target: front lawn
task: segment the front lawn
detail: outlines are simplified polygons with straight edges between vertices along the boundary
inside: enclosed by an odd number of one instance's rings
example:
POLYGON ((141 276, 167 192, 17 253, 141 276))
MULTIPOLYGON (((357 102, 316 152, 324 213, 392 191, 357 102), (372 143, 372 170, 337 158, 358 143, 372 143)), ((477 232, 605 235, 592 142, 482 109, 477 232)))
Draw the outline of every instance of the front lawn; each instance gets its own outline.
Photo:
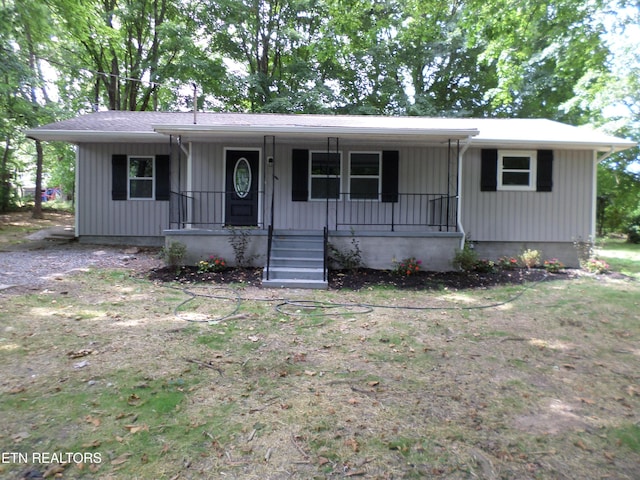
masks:
MULTIPOLYGON (((44 289, 27 293, 0 292, 0 360, 3 370, 0 401, 1 478, 35 478, 43 474, 73 479, 189 479, 432 478, 439 479, 497 478, 555 479, 560 478, 636 478, 640 467, 640 383, 638 373, 640 329, 637 316, 640 287, 637 280, 621 275, 568 275, 566 279, 471 289, 446 287, 424 291, 371 286, 358 290, 309 291, 264 289, 241 283, 235 285, 158 283, 130 276, 126 270, 93 270, 62 276, 44 289)), ((598 253, 616 268, 624 250, 624 270, 637 277, 640 267, 637 251, 617 244, 598 253)))

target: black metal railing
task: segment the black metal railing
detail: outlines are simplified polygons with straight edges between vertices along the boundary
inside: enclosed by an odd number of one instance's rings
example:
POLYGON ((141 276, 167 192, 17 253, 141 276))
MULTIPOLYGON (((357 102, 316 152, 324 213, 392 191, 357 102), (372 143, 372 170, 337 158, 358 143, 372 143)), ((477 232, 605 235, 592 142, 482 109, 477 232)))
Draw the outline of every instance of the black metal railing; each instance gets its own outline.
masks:
MULTIPOLYGON (((318 229, 326 227, 330 230, 337 230, 361 227, 372 227, 378 230, 396 231, 396 229, 405 227, 422 228, 439 231, 457 231, 457 197, 444 194, 416 193, 401 193, 394 197, 395 202, 385 202, 380 198, 354 198, 348 193, 342 193, 327 202, 327 212, 323 212, 326 219, 319 219, 323 224, 316 225, 318 229)), ((229 193, 212 191, 171 192, 170 213, 171 228, 220 228, 225 226, 225 208, 229 193)), ((296 229, 295 218, 296 213, 292 213, 292 218, 279 220, 284 228, 296 229)), ((267 219, 270 225, 256 224, 260 227, 274 227, 275 208, 271 202, 271 216, 267 219)), ((299 212, 304 212, 304 203, 300 202, 296 206, 299 212)), ((264 195, 261 191, 256 195, 264 195)))
MULTIPOLYGON (((220 228, 225 226, 227 222, 227 214, 226 210, 231 204, 235 192, 207 191, 185 191, 181 192, 171 192, 170 201, 170 228, 220 228)), ((253 200, 255 204, 256 219, 259 219, 258 212, 259 199, 264 192, 251 192, 246 200, 249 201, 253 200)), ((257 221, 255 225, 261 228, 262 224, 257 221)))
POLYGON ((384 202, 377 198, 355 198, 347 193, 342 193, 338 198, 333 200, 334 223, 337 230, 342 227, 373 226, 394 231, 398 227, 427 227, 441 231, 457 231, 457 197, 444 194, 412 193, 400 193, 394 198, 396 202, 384 202))
POLYGON ((268 227, 268 239, 267 252, 266 275, 266 280, 270 280, 270 265, 272 248, 273 236, 273 226, 271 223, 268 227))
POLYGON ((328 251, 329 247, 328 236, 328 228, 325 226, 323 230, 323 281, 327 281, 328 261, 328 251))

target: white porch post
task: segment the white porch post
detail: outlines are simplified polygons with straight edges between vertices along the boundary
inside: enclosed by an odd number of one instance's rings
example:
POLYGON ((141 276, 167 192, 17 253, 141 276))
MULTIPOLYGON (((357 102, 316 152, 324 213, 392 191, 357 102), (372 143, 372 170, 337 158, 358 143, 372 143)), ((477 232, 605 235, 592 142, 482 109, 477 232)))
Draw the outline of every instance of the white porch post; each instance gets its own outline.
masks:
POLYGON ((466 234, 461 220, 462 216, 462 193, 464 189, 462 171, 463 173, 463 157, 465 153, 470 146, 471 145, 472 137, 468 136, 466 141, 463 145, 458 154, 458 166, 457 173, 458 177, 457 208, 457 229, 462 234, 460 246, 461 251, 464 247, 466 239, 466 234))

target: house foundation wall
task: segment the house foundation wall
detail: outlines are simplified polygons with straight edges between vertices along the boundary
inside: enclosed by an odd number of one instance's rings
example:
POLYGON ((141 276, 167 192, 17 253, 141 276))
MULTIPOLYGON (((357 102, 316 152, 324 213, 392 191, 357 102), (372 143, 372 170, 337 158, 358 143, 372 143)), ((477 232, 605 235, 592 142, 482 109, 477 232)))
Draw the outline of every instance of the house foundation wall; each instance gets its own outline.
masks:
POLYGON ((476 251, 479 258, 491 260, 496 260, 501 257, 505 256, 518 258, 525 250, 536 250, 540 252, 540 261, 552 259, 557 259, 569 268, 579 268, 580 264, 578 256, 578 252, 573 243, 567 242, 496 242, 480 241, 471 243, 476 251))
MULTIPOLYGON (((393 269, 396 262, 412 256, 421 261, 423 269, 433 271, 447 271, 452 269, 452 261, 456 251, 459 247, 462 236, 458 233, 421 233, 357 232, 334 232, 329 233, 329 242, 341 252, 347 254, 354 251, 356 244, 361 253, 362 262, 365 267, 376 269, 393 269)), ((214 255, 224 258, 229 266, 237 266, 236 253, 232 245, 233 235, 227 230, 185 230, 169 230, 165 232, 165 246, 169 247, 172 242, 181 242, 187 249, 182 261, 183 265, 193 265, 214 255)), ((247 230, 246 237, 245 260, 248 265, 262 268, 266 263, 268 240, 267 231, 261 230, 247 230)))
MULTIPOLYGON (((172 242, 182 243, 186 248, 186 252, 182 262, 183 265, 195 265, 202 260, 206 260, 213 255, 223 258, 228 266, 237 266, 236 253, 232 244, 234 237, 229 230, 194 230, 185 229, 165 231, 165 247, 169 248, 172 242)), ((262 267, 266 264, 266 256, 268 240, 267 232, 263 230, 246 230, 246 245, 242 250, 244 257, 244 263, 249 266, 262 267)), ((242 234, 236 233, 236 241, 240 240, 242 234)))
POLYGON ((77 237, 79 243, 93 245, 129 246, 160 247, 165 244, 165 240, 163 236, 116 236, 94 235, 82 235, 77 237))
POLYGON ((364 266, 375 269, 392 269, 396 266, 394 262, 413 257, 422 262, 422 269, 428 271, 452 271, 452 262, 456 249, 459 249, 462 235, 458 233, 423 233, 419 234, 403 233, 357 232, 353 234, 346 232, 332 232, 329 236, 329 242, 341 252, 346 253, 353 251, 355 247, 354 242, 358 244, 364 266))

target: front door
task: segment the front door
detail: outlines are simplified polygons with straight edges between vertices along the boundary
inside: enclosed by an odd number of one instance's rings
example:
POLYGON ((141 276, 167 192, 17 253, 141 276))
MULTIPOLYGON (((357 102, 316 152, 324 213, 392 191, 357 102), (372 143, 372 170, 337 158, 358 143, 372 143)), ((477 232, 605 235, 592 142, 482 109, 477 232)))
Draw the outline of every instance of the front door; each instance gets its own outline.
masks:
POLYGON ((259 169, 259 152, 251 150, 227 150, 226 154, 225 209, 225 224, 229 226, 257 226, 258 220, 258 191, 259 169))

